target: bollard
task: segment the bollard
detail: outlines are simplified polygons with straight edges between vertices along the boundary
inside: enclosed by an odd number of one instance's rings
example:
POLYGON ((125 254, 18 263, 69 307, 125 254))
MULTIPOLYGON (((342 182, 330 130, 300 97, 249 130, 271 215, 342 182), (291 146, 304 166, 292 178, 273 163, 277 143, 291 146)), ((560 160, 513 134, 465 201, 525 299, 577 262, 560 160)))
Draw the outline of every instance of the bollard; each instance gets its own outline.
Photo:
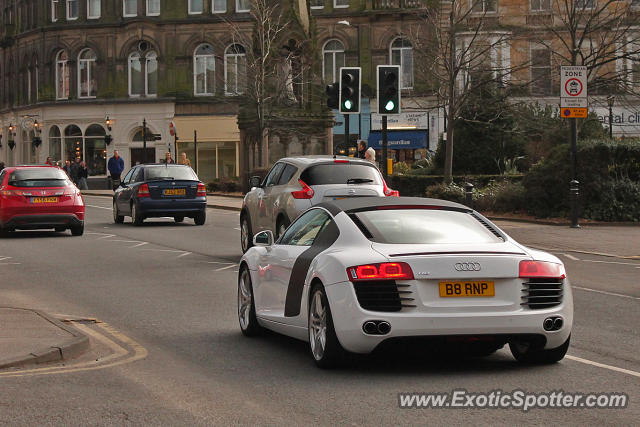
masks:
POLYGON ((466 201, 466 205, 470 208, 473 209, 473 193, 474 185, 470 183, 466 183, 465 190, 466 201))
POLYGON ((579 182, 576 180, 572 180, 570 183, 571 212, 571 228, 580 228, 578 221, 578 209, 579 187, 579 182))

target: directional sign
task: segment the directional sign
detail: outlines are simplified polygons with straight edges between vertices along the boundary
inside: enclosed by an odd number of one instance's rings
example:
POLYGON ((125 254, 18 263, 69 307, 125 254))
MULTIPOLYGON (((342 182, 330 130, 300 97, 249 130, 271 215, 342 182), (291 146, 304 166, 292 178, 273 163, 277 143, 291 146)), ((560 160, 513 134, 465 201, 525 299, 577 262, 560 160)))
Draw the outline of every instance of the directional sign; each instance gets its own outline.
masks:
MULTIPOLYGON (((561 109, 568 108, 587 108, 587 66, 561 66, 561 89, 561 109)), ((568 117, 563 112, 562 117, 568 117)))

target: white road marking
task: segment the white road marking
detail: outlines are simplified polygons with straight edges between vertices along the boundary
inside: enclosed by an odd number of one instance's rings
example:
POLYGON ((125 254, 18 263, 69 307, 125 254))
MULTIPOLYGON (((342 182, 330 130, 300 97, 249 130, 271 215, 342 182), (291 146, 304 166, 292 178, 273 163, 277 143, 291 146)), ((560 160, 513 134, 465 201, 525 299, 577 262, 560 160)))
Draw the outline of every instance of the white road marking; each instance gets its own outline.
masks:
POLYGON ((235 228, 234 229, 234 230, 241 231, 241 229, 237 227, 235 228))
POLYGON ((574 356, 566 355, 565 358, 578 362, 614 371, 637 377, 640 377, 640 372, 633 371, 609 365, 600 363, 574 356))
MULTIPOLYGON (((615 262, 609 261, 591 260, 583 260, 581 261, 587 262, 598 263, 611 264, 624 265, 639 266, 639 264, 637 263, 633 263, 615 262)), ((640 268, 640 267, 636 267, 636 268, 640 268)))
POLYGON ((112 236, 112 235, 104 233, 95 232, 91 232, 87 231, 86 233, 85 231, 85 234, 92 235, 111 236, 112 236))
POLYGON ((135 248, 140 247, 144 245, 146 245, 149 243, 147 242, 141 242, 138 244, 134 245, 128 248, 135 248))
POLYGON ((187 256, 191 254, 191 252, 186 252, 180 255, 179 254, 177 258, 181 258, 187 256))
POLYGON ((235 265, 235 263, 224 262, 210 261, 204 261, 207 263, 214 264, 231 265, 235 265))
POLYGON ((217 272, 225 270, 232 268, 233 268, 237 265, 233 264, 231 265, 227 265, 229 266, 219 268, 215 270, 217 272))
POLYGON ((10 259, 13 257, 0 257, 0 261, 4 261, 8 259, 10 259))
POLYGON ((140 243, 140 241, 134 240, 122 240, 114 239, 112 240, 106 240, 109 242, 113 242, 130 243, 140 243))
POLYGON ((569 254, 565 253, 563 255, 568 258, 574 261, 580 261, 580 259, 569 254))
POLYGON ((107 234, 103 236, 96 239, 97 240, 101 240, 117 236, 113 234, 107 234))
POLYGON ((89 207, 101 209, 107 210, 111 210, 114 208, 110 207, 106 207, 94 205, 91 205, 85 204, 85 207, 89 207))
POLYGON ((575 289, 586 291, 603 294, 613 296, 637 300, 640 300, 640 297, 638 297, 627 295, 609 292, 598 290, 587 288, 575 286, 572 285, 572 288, 575 289))
POLYGON ((0 263, 0 265, 21 265, 21 263, 0 263))
POLYGON ((144 251, 148 251, 165 252, 182 253, 186 252, 181 250, 165 249, 141 249, 144 251))

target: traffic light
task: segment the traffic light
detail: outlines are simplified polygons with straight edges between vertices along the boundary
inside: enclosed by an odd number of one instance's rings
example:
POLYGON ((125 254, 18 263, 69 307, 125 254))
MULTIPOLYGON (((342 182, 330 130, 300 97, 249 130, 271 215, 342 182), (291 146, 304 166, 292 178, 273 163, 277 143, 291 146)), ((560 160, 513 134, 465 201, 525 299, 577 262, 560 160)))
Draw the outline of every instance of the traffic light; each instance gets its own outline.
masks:
POLYGON ((326 86, 326 93, 328 97, 327 104, 328 108, 333 109, 339 109, 339 82, 334 82, 334 83, 326 86))
POLYGON ((340 82, 339 112, 342 114, 360 114, 360 101, 361 79, 361 67, 343 67, 339 69, 341 77, 340 82))
POLYGON ((377 85, 378 113, 384 115, 400 114, 401 110, 400 103, 401 99, 400 84, 400 66, 396 65, 379 65, 377 68, 377 85))

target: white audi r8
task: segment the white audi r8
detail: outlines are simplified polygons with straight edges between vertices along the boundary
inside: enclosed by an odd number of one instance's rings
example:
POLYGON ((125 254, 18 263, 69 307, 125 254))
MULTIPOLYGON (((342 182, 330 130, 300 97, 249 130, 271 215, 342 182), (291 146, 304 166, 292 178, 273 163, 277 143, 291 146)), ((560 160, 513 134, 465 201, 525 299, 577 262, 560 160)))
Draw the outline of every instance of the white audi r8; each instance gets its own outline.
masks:
POLYGON ((530 363, 553 363, 563 358, 569 346, 573 317, 572 293, 562 262, 553 255, 522 246, 480 214, 462 205, 441 200, 408 198, 354 198, 319 204, 299 216, 275 243, 271 231, 264 231, 253 237, 255 245, 241 258, 238 285, 238 315, 242 332, 250 337, 265 328, 309 342, 310 353, 319 367, 333 366, 346 352, 369 353, 382 343, 408 338, 461 343, 479 349, 479 354, 491 354, 508 343, 515 359, 530 363))

